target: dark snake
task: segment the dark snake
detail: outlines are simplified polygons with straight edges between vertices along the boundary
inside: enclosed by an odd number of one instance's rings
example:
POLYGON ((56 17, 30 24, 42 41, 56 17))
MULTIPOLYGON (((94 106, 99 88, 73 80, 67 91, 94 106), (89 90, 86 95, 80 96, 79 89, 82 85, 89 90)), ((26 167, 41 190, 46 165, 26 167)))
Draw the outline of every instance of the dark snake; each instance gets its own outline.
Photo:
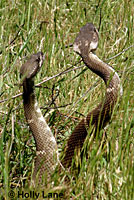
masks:
POLYGON ((106 126, 110 119, 119 94, 122 95, 122 88, 120 84, 120 79, 117 73, 112 67, 105 63, 101 60, 93 53, 96 49, 98 45, 99 35, 97 30, 92 23, 88 23, 81 28, 79 33, 76 38, 73 45, 74 51, 80 55, 83 61, 88 68, 93 72, 99 76, 104 80, 106 87, 106 92, 103 101, 84 118, 80 121, 72 133, 68 138, 64 156, 60 163, 59 158, 57 144, 55 138, 52 133, 43 116, 37 102, 35 94, 34 83, 34 78, 37 73, 40 69, 42 65, 44 60, 44 56, 42 52, 38 52, 37 54, 33 54, 21 68, 20 72, 23 82, 23 99, 25 116, 34 137, 36 144, 36 155, 34 167, 33 178, 34 183, 39 183, 49 181, 52 174, 57 165, 61 166, 65 169, 71 167, 72 159, 74 156, 74 152, 78 149, 82 149, 85 140, 88 133, 88 131, 91 126, 93 127, 94 135, 106 126))

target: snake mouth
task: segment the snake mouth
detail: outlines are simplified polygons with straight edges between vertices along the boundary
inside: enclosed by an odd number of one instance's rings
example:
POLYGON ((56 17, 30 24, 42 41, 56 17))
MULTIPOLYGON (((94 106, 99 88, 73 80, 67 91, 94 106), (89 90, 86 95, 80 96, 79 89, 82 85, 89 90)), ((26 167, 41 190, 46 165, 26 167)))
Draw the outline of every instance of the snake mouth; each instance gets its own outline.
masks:
POLYGON ((95 52, 95 50, 96 50, 98 45, 98 41, 94 41, 96 42, 92 41, 90 44, 90 48, 89 46, 90 50, 90 52, 95 52))

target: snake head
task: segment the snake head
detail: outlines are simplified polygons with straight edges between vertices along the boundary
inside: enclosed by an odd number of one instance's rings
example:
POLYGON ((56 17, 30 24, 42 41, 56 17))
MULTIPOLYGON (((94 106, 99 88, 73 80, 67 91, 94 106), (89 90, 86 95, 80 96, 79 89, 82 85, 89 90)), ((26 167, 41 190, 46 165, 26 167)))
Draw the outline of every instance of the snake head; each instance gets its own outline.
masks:
POLYGON ((45 54, 41 53, 43 52, 39 52, 36 54, 31 55, 31 56, 22 66, 20 70, 20 75, 22 78, 23 83, 24 81, 24 80, 28 79, 32 79, 38 72, 42 66, 43 63, 45 58, 45 54))
POLYGON ((80 54, 80 55, 84 53, 85 54, 89 53, 91 51, 97 50, 96 49, 98 45, 98 43, 99 37, 98 32, 97 30, 92 23, 88 23, 80 29, 80 31, 77 36, 74 43, 73 48, 76 53, 80 54))

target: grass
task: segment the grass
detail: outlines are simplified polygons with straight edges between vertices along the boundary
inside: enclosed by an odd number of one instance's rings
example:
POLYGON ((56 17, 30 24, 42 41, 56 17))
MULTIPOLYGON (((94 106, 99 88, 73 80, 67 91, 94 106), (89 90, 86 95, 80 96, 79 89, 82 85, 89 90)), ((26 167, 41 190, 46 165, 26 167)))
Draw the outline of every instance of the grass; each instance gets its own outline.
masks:
MULTIPOLYGON (((134 199, 134 140, 133 136, 134 132, 134 83, 133 48, 110 60, 106 60, 133 44, 133 37, 134 33, 133 28, 134 14, 133 1, 120 0, 116 1, 104 0, 92 1, 64 1, 45 1, 41 0, 35 1, 31 0, 27 1, 14 0, 10 1, 1 0, 0 5, 0 100, 9 99, 0 103, 0 193, 1 199, 10 199, 8 193, 12 188, 16 193, 27 187, 31 176, 34 156, 35 156, 35 144, 31 133, 28 128, 25 118, 23 108, 22 97, 20 96, 14 99, 12 97, 23 91, 19 85, 20 81, 19 72, 21 66, 27 56, 41 50, 46 53, 46 59, 43 67, 41 71, 37 76, 36 83, 40 82, 45 78, 50 77, 70 67, 79 66, 83 65, 82 63, 76 64, 81 58, 74 53, 72 48, 65 48, 65 46, 71 44, 74 40, 80 28, 88 22, 93 22, 97 28, 100 24, 99 32, 100 38, 98 50, 96 52, 99 58, 113 66, 120 76, 124 92, 122 97, 114 111, 112 119, 106 128, 107 138, 103 148, 104 131, 89 143, 89 157, 87 161, 84 157, 79 176, 72 180, 68 190, 64 189, 62 180, 56 185, 56 181, 60 178, 55 175, 52 179, 55 183, 55 185, 44 188, 45 194, 56 191, 64 193, 64 199, 103 199, 130 200, 134 199)), ((82 116, 87 114, 101 99, 105 91, 104 83, 94 74, 85 68, 81 68, 46 82, 41 87, 36 89, 37 98, 44 114, 58 142, 60 152, 63 152, 66 139, 70 134, 82 116), (51 105, 52 97, 56 97, 55 104, 51 105), (83 98, 83 96, 89 89, 89 91, 83 98)))

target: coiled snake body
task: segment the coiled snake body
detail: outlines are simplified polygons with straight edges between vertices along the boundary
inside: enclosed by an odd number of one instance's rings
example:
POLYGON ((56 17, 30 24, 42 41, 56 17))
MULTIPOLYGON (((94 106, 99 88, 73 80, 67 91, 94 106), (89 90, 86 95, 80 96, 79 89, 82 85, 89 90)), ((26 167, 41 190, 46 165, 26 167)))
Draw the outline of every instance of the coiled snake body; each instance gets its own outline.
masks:
MULTIPOLYGON (((74 45, 74 51, 80 55, 82 59, 86 66, 96 74, 100 76, 104 81, 106 85, 106 92, 105 97, 103 102, 102 102, 84 118, 78 124, 69 138, 66 146, 65 155, 61 163, 66 168, 70 168, 74 154, 75 149, 79 148, 81 149, 87 135, 87 130, 91 124, 94 128, 94 134, 101 129, 105 127, 106 123, 110 120, 115 103, 116 104, 119 91, 120 89, 120 94, 122 94, 122 89, 120 85, 120 80, 118 75, 113 68, 99 59, 93 52, 97 47, 99 38, 97 30, 92 23, 88 23, 82 27, 78 35, 75 40, 74 45)), ((23 95, 24 109, 26 118, 36 142, 37 151, 37 155, 35 159, 35 164, 33 176, 34 183, 37 177, 39 184, 43 178, 46 180, 46 176, 48 180, 56 165, 59 164, 59 161, 56 141, 51 131, 42 115, 37 103, 36 98, 34 92, 34 83, 33 79, 36 74, 39 70, 42 65, 44 58, 43 54, 40 51, 39 53, 32 55, 26 63, 22 65, 20 72, 23 79, 23 95)))

